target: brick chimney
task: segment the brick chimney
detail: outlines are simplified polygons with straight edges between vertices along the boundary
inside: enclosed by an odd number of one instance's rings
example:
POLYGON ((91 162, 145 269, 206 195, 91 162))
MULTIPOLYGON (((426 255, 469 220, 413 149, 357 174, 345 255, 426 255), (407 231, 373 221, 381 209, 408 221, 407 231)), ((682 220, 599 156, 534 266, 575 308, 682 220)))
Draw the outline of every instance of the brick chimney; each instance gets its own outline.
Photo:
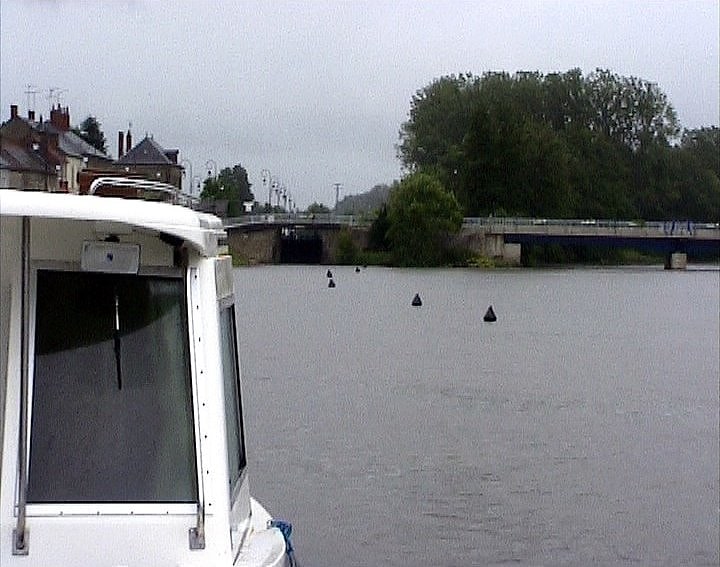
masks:
POLYGON ((64 131, 68 131, 70 128, 69 111, 67 107, 63 108, 58 104, 57 108, 53 107, 51 110, 51 124, 59 130, 64 131))
POLYGON ((10 106, 10 120, 14 119, 18 117, 18 105, 14 104, 10 106))
POLYGON ((32 122, 36 121, 35 120, 35 111, 33 110, 28 110, 28 120, 32 122))
POLYGON ((128 130, 126 138, 126 153, 127 153, 131 150, 132 146, 132 136, 130 130, 128 130))
POLYGON ((124 154, 124 132, 119 130, 118 135, 118 159, 122 158, 124 154))

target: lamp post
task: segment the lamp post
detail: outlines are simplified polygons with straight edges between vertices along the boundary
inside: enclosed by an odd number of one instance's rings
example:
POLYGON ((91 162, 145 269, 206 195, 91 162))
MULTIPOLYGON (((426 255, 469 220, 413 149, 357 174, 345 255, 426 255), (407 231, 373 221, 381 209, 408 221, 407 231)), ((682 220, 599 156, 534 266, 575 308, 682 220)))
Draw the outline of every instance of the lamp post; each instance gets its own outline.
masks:
POLYGON ((334 185, 336 194, 335 205, 335 209, 337 212, 337 208, 339 199, 339 193, 342 186, 342 184, 340 183, 335 183, 334 185))
POLYGON ((205 166, 208 171, 208 177, 210 177, 212 172, 214 173, 211 177, 217 177, 217 165, 215 161, 211 159, 209 159, 205 164, 205 166), (212 165, 212 170, 210 169, 211 167, 212 165))
POLYGON ((183 175, 188 181, 188 194, 192 197, 193 181, 193 175, 192 162, 188 159, 181 159, 181 166, 187 164, 189 169, 189 177, 185 168, 183 168, 183 175))
MULTIPOLYGON (((279 182, 277 178, 272 178, 271 182, 271 186, 269 195, 271 196, 273 191, 277 194, 278 192, 279 182)), ((272 210, 272 205, 270 201, 270 207, 272 210)))
POLYGON ((263 189, 268 189, 268 199, 267 204, 269 210, 271 207, 271 190, 270 186, 271 180, 271 172, 267 169, 262 169, 261 173, 263 189))

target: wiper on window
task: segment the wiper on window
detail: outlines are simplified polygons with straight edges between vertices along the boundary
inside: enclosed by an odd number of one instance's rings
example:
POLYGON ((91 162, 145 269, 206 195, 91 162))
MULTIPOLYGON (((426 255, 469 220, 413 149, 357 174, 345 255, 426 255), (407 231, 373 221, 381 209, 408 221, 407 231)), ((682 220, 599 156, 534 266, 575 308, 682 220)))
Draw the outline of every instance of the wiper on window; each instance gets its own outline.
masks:
POLYGON ((117 288, 117 286, 114 286, 115 322, 113 335, 114 339, 114 349, 116 365, 116 370, 118 389, 122 390, 121 352, 120 331, 119 299, 117 288))

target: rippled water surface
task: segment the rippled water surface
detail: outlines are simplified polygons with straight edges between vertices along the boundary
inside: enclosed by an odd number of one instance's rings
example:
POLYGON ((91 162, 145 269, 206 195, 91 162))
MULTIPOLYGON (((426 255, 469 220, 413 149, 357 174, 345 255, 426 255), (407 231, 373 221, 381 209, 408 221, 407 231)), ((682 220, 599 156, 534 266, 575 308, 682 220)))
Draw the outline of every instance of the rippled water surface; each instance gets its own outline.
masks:
POLYGON ((239 325, 252 491, 273 513, 294 523, 294 543, 302 566, 407 565, 555 565, 614 564, 719 565, 719 489, 720 271, 669 272, 659 269, 497 270, 407 270, 376 268, 331 267, 337 287, 329 290, 324 266, 238 268, 235 279, 240 291, 239 325), (499 320, 484 324, 483 314, 492 303, 499 320), (409 305, 416 292, 424 302, 418 309, 409 305))

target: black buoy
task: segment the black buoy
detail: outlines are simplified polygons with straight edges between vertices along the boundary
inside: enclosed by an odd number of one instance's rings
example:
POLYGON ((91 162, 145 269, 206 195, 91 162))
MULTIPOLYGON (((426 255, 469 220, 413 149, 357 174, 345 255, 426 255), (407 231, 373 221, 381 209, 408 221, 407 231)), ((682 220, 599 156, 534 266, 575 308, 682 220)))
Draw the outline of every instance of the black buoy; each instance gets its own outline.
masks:
POLYGON ((330 288, 334 288, 337 286, 332 278, 329 279, 328 287, 330 288))
POLYGON ((327 273, 326 274, 327 278, 331 278, 333 277, 332 272, 328 269, 327 273))
POLYGON ((483 318, 485 322, 495 322, 497 319, 496 315, 493 309, 492 305, 490 305, 487 310, 483 318))
POLYGON ((359 273, 360 272, 360 268, 358 267, 356 267, 355 270, 356 273, 359 273))
POLYGON ((411 306, 420 306, 422 305, 422 301, 419 295, 420 294, 416 294, 413 299, 411 304, 413 305, 411 306))

